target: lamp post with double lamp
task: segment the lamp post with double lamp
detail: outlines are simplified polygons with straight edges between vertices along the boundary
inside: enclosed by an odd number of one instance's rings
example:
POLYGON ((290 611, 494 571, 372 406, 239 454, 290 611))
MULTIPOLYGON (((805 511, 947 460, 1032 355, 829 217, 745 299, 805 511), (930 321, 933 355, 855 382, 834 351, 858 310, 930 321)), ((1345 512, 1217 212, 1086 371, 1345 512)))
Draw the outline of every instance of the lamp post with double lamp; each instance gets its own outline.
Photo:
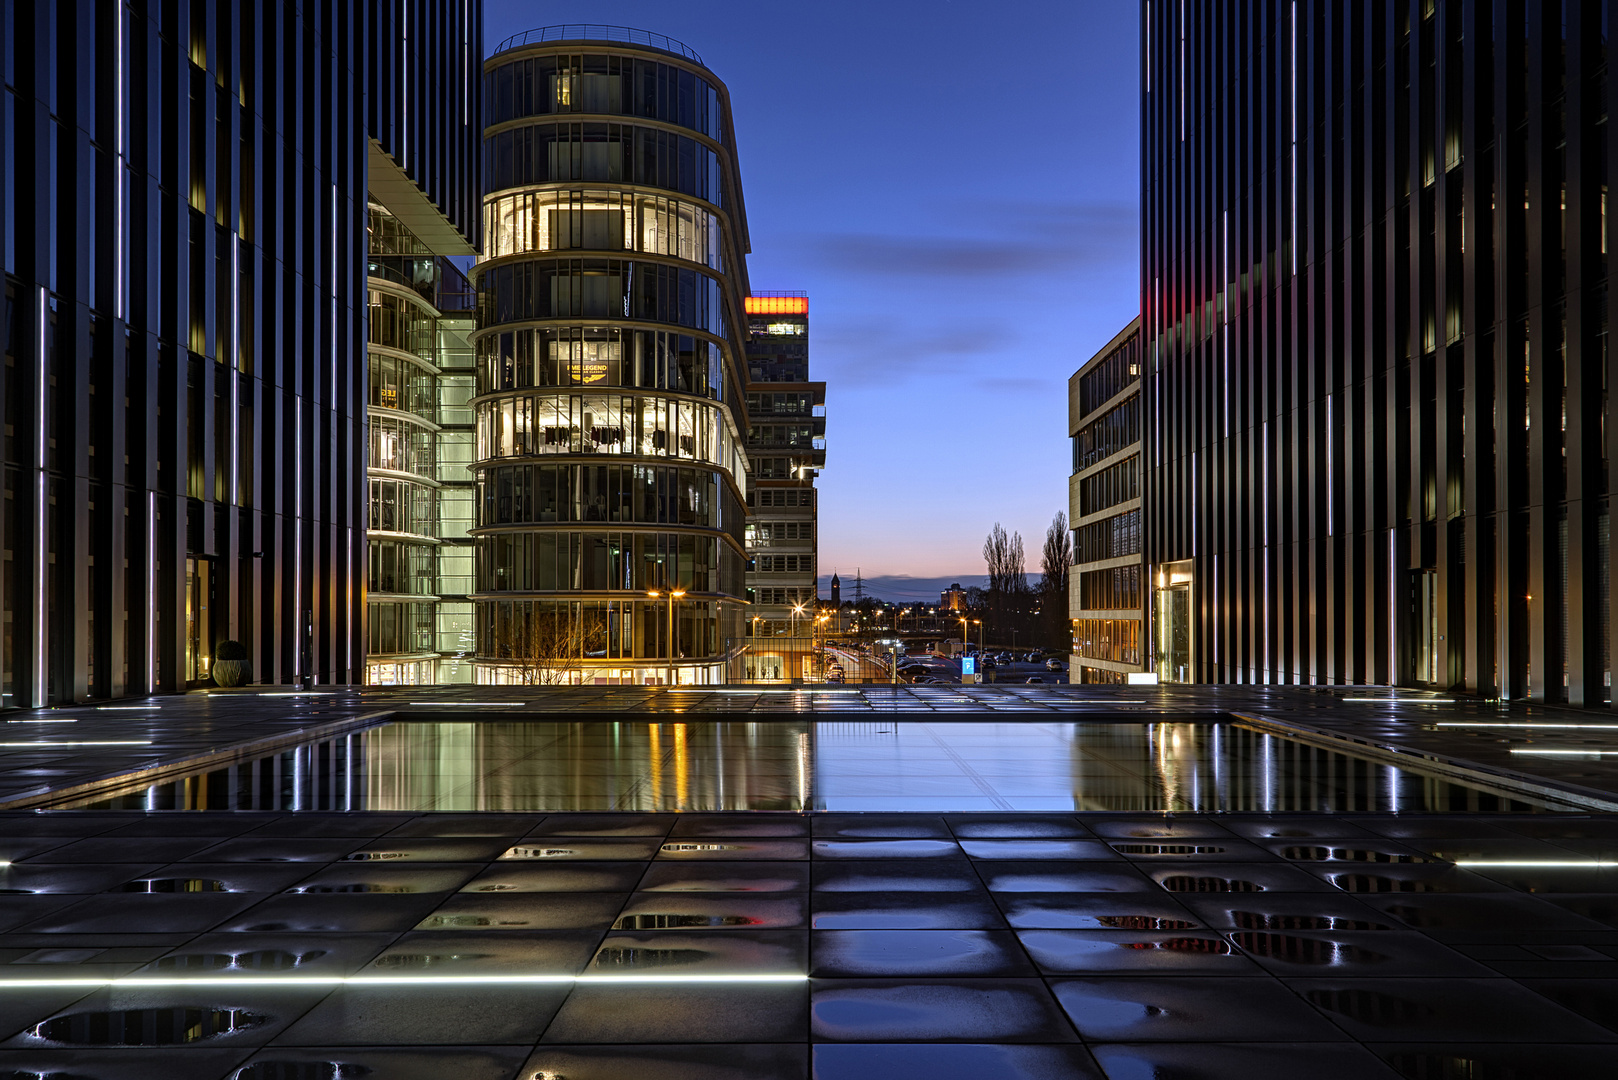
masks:
POLYGON ((665 592, 657 590, 648 590, 648 596, 654 600, 666 595, 668 602, 668 615, 667 619, 668 635, 667 639, 668 657, 668 677, 667 686, 673 687, 675 679, 675 653, 674 634, 675 628, 674 605, 675 600, 686 595, 684 590, 673 589, 665 592))
MULTIPOLYGON (((805 604, 799 603, 792 607, 791 639, 790 652, 796 658, 801 652, 798 645, 797 631, 798 619, 805 614, 805 604)), ((794 678, 788 678, 789 682, 797 681, 794 678)), ((799 666, 801 671, 801 663, 799 666)))

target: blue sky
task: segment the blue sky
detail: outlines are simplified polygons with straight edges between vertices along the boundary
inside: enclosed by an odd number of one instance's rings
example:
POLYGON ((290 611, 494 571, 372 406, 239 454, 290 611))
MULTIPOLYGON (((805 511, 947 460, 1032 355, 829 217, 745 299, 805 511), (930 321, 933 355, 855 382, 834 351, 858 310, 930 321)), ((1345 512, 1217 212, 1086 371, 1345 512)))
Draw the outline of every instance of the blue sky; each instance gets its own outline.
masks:
POLYGON ((667 34, 690 45, 730 87, 752 247, 749 269, 753 289, 806 289, 811 294, 811 374, 828 382, 828 465, 820 480, 820 569, 885 579, 898 600, 907 575, 924 595, 938 578, 978 581, 983 538, 997 520, 1024 537, 1034 574, 1045 528, 1067 501, 1066 378, 1138 312, 1139 84, 1138 6, 1130 0, 988 3, 959 0, 816 0, 794 4, 747 4, 716 0, 523 3, 485 0, 487 49, 522 29, 569 22, 611 23, 667 34))

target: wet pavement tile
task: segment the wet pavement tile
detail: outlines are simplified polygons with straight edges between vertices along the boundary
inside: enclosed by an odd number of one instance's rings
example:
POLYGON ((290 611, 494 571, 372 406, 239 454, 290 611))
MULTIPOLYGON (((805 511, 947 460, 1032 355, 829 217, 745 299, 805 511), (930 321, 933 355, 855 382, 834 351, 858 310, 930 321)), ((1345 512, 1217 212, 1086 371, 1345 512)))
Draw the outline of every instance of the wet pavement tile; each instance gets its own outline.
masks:
POLYGON ((722 865, 695 865, 665 862, 657 862, 648 867, 638 883, 639 890, 661 892, 722 892, 767 893, 804 891, 810 887, 811 867, 805 863, 761 862, 755 863, 727 862, 722 865))
POLYGON ((1617 1035, 1506 979, 1365 979, 1287 979, 1287 985, 1349 1034, 1363 1041, 1401 1041, 1408 1040, 1518 1042, 1545 1041, 1568 1042, 1615 1042, 1617 1035))
POLYGON ((557 838, 541 837, 522 841, 507 848, 498 855, 501 861, 541 863, 581 860, 628 860, 641 861, 654 857, 660 842, 653 840, 614 837, 600 838, 557 838))
POLYGON ((517 839, 526 836, 540 823, 536 814, 510 814, 502 815, 446 813, 442 814, 425 814, 407 821, 386 834, 390 842, 401 837, 459 838, 464 837, 499 837, 517 839))
POLYGON ((1564 1080, 1611 1075, 1613 1067, 1613 1049, 1605 1046, 1573 1046, 1551 1043, 1504 1044, 1481 1042, 1445 1043, 1370 1044, 1367 1048, 1376 1053, 1406 1080, 1564 1080))
POLYGON ((1394 893, 1475 893, 1508 892, 1508 887, 1475 873, 1442 864, 1353 866, 1347 864, 1321 863, 1304 867, 1329 884, 1350 893, 1361 894, 1394 893))
POLYGON ((805 900, 800 894, 741 896, 734 894, 650 892, 633 894, 609 922, 617 930, 712 930, 735 929, 791 929, 804 927, 806 919, 805 900))
POLYGON ((1063 893, 999 893, 995 898, 1009 925, 1016 929, 1077 929, 1174 930, 1197 929, 1206 925, 1198 915, 1167 897, 1136 893, 1101 895, 1063 893))
POLYGON ((660 861, 730 861, 807 860, 809 856, 807 840, 762 840, 706 838, 672 838, 662 843, 657 856, 660 861))
POLYGON ((1545 901, 1585 919, 1613 928, 1618 928, 1618 896, 1610 893, 1599 894, 1555 894, 1545 897, 1545 901))
POLYGON ((372 1076, 380 1080, 440 1080, 453 1076, 457 1080, 511 1080, 528 1050, 527 1046, 461 1048, 420 1046, 407 1049, 334 1045, 326 1047, 278 1046, 258 1051, 237 1070, 224 1075, 226 1080, 342 1080, 372 1076))
POLYGON ((818 839, 812 842, 813 857, 817 858, 838 859, 958 859, 963 855, 954 840, 918 839, 876 839, 822 840, 818 839))
POLYGON ((445 899, 410 928, 420 930, 482 930, 493 931, 524 930, 567 930, 606 926, 621 908, 626 896, 612 893, 486 894, 462 892, 445 899))
POLYGON ((811 872, 814 890, 830 892, 943 892, 981 891, 983 882, 974 866, 965 860, 949 862, 927 860, 911 862, 897 861, 889 863, 843 862, 821 862, 812 864, 811 872))
POLYGON ((1227 934, 1228 938, 1259 965, 1280 976, 1337 975, 1453 977, 1460 978, 1488 977, 1494 972, 1462 954, 1415 932, 1377 932, 1373 933, 1267 930, 1240 930, 1227 934))
POLYGON ((468 893, 557 893, 580 892, 629 892, 645 873, 644 864, 627 862, 579 862, 560 860, 555 862, 502 861, 490 866, 462 886, 461 891, 468 893))
POLYGON ((980 979, 960 980, 817 980, 810 998, 811 1031, 816 1040, 844 1042, 1076 1042, 1068 1022, 1054 1004, 1042 982, 1036 979, 980 979))
POLYGON ((163 893, 102 894, 82 899, 77 903, 57 910, 12 929, 33 933, 116 933, 137 926, 149 932, 199 932, 207 930, 264 900, 260 894, 219 892, 171 892, 163 893))
POLYGON ((286 1045, 480 1045, 535 1043, 572 988, 566 985, 532 985, 514 994, 509 986, 446 985, 395 986, 349 985, 337 989, 278 1036, 274 1042, 286 1045))
POLYGON ((705 932, 685 930, 662 932, 635 932, 615 931, 605 936, 583 970, 591 974, 725 975, 738 973, 791 975, 804 973, 807 967, 808 941, 803 931, 741 931, 705 932))
POLYGON ((1077 1045, 1047 1045, 972 1043, 824 1043, 813 1046, 813 1080, 1030 1080, 1102 1080, 1102 1075, 1087 1050, 1077 1045))
POLYGON ((808 972, 814 977, 862 977, 1032 976, 1037 974, 1014 935, 1007 931, 965 930, 815 930, 812 935, 812 964, 808 972))
POLYGON ((428 931, 411 932, 392 940, 363 968, 363 975, 411 975, 492 976, 546 974, 573 975, 582 971, 595 951, 601 935, 598 929, 552 932, 511 931, 500 933, 428 931))
POLYGON ((1330 885, 1304 871, 1278 861, 1266 863, 1210 863, 1158 864, 1142 865, 1140 869, 1161 887, 1173 894, 1330 891, 1330 885))
POLYGON ((241 912, 219 926, 220 930, 263 932, 375 932, 408 930, 443 900, 442 894, 332 894, 280 895, 261 902, 241 912))
POLYGON ((14 864, 0 867, 0 896, 69 893, 82 894, 99 893, 160 870, 166 864, 159 862, 144 863, 74 864, 14 864))
POLYGON ((144 975, 207 975, 295 973, 299 975, 348 975, 360 968, 395 939, 393 934, 305 934, 294 937, 283 934, 255 934, 238 932, 201 935, 176 948, 164 949, 140 973, 144 975))
POLYGON ((1091 827, 1097 836, 1116 839, 1199 838, 1231 837, 1231 832, 1208 818, 1149 817, 1145 818, 1110 818, 1094 823, 1091 827))
POLYGON ((977 870, 988 890, 998 893, 1038 892, 1043 893, 1072 892, 1080 893, 1159 892, 1158 886, 1142 873, 1122 861, 1110 863, 1018 862, 985 862, 977 864, 977 870))
POLYGON ((343 862, 309 874, 302 870, 296 871, 295 883, 283 890, 298 895, 447 893, 461 888, 481 867, 479 863, 439 864, 376 864, 343 862))
POLYGON ((1602 923, 1581 916, 1554 903, 1534 897, 1501 893, 1478 894, 1450 893, 1394 893, 1378 895, 1362 895, 1358 898, 1381 915, 1405 926, 1423 930, 1485 930, 1509 928, 1520 931, 1582 930, 1599 931, 1605 928, 1602 923))
POLYGON ((669 838, 700 837, 743 838, 796 838, 810 836, 810 822, 805 818, 758 815, 725 815, 681 814, 668 832, 669 838))
MULTIPOLYGON (((1341 1043, 1237 1043, 1195 1044, 1169 1042, 1148 1044, 1101 1044, 1090 1047, 1108 1080, 1292 1080, 1306 1077, 1310 1080, 1395 1080, 1400 1075, 1363 1047, 1341 1043)), ((1441 1076, 1466 1074, 1431 1074, 1441 1076)))
POLYGON ((816 929, 883 929, 906 930, 947 929, 1004 929, 1006 924, 987 894, 980 891, 976 893, 929 894, 925 893, 859 893, 819 892, 812 894, 812 926, 816 929))
POLYGON ((1554 815, 1540 818, 1517 819, 1504 822, 1504 826, 1510 833, 1552 841, 1575 840, 1593 840, 1618 841, 1618 819, 1611 816, 1599 817, 1587 817, 1554 815))
POLYGON ((875 839, 951 839, 953 835, 943 818, 924 815, 844 814, 816 815, 812 821, 813 835, 817 838, 875 839))
POLYGON ((555 1077, 570 1080, 788 1080, 799 1080, 808 1074, 808 1047, 803 1044, 760 1044, 738 1043, 724 1046, 682 1045, 602 1046, 542 1046, 529 1057, 517 1075, 523 1080, 539 1077, 555 1077))
MULTIPOLYGON (((247 836, 220 843, 211 842, 198 853, 189 856, 185 861, 214 862, 324 863, 341 859, 350 852, 368 842, 363 837, 294 837, 290 838, 247 836)), ((139 848, 130 849, 126 857, 137 858, 139 848)))
POLYGON ((1499 838, 1509 838, 1518 831, 1510 822, 1503 829, 1487 819, 1465 815, 1425 816, 1413 815, 1402 815, 1394 817, 1355 818, 1356 822, 1375 834, 1395 839, 1441 839, 1445 840, 1499 838))
POLYGON ((402 837, 395 833, 355 848, 343 856, 344 862, 391 864, 425 862, 484 862, 499 856, 510 847, 510 839, 501 837, 402 837))
POLYGON ((1037 840, 1042 839, 1082 839, 1093 838, 1094 834, 1073 818, 1042 817, 1035 814, 999 817, 980 816, 964 817, 952 816, 946 820, 958 840, 1001 839, 1037 840))
POLYGON ((1310 931, 1315 930, 1378 931, 1405 929, 1400 923, 1355 897, 1339 894, 1260 892, 1206 894, 1179 894, 1176 899, 1209 927, 1224 930, 1310 931))
POLYGON ((59 863, 96 864, 118 862, 168 863, 180 860, 217 845, 220 838, 213 836, 172 838, 150 837, 100 837, 61 844, 53 840, 38 841, 0 842, 0 848, 16 848, 16 852, 0 850, 0 859, 27 865, 55 864, 59 863))
POLYGON ((214 1080, 234 1075, 234 1069, 254 1052, 248 1047, 212 1049, 203 1047, 185 1047, 182 1051, 160 1048, 137 1048, 97 1049, 52 1047, 48 1049, 20 1050, 0 1050, 0 1076, 15 1077, 19 1080, 64 1080, 93 1077, 97 1080, 176 1080, 181 1077, 214 1080))
POLYGON ((1500 868, 1478 867, 1470 868, 1469 872, 1498 883, 1516 891, 1541 895, 1561 893, 1588 894, 1608 893, 1618 895, 1618 865, 1610 865, 1604 868, 1500 868))
POLYGON ((52 914, 84 901, 87 897, 77 894, 60 893, 56 894, 21 895, 0 895, 0 933, 7 933, 45 919, 52 914))
POLYGON ((1177 979, 1110 977, 1052 980, 1052 992, 1086 1042, 1183 1041, 1346 1041, 1348 1036, 1277 981, 1263 979, 1206 977, 1177 979))
POLYGON ((1257 818, 1235 817, 1223 823, 1234 834, 1256 840, 1271 839, 1362 839, 1379 835, 1338 817, 1273 816, 1257 818))
POLYGON ((1561 1006, 1611 1030, 1618 1031, 1618 978, 1574 978, 1570 979, 1522 979, 1523 985, 1561 1006))
POLYGON ((662 1043, 797 1042, 805 1041, 808 983, 716 985, 703 984, 670 986, 624 984, 576 986, 543 1035, 543 1043, 662 1043))
POLYGON ((303 813, 275 817, 244 835, 262 838, 353 838, 360 840, 381 836, 417 820, 418 815, 403 815, 367 812, 342 814, 303 813))
POLYGON ((1045 839, 964 839, 959 842, 962 849, 973 860, 1060 860, 1071 861, 1107 860, 1118 858, 1108 846, 1100 842, 1080 839, 1049 838, 1045 839))
MULTIPOLYGON (((121 988, 96 990, 65 1006, 51 1006, 0 1046, 8 1048, 87 1047, 179 1047, 202 1042, 210 1047, 265 1045, 332 992, 329 987, 293 988, 253 986, 237 988, 121 988)), ((0 1008, 14 992, 0 993, 0 1008)), ((23 1025, 6 1024, 13 1032, 23 1025)))
POLYGON ((1220 935, 1201 931, 1057 930, 1017 930, 1017 935, 1041 971, 1051 975, 1107 972, 1230 975, 1259 975, 1262 970, 1220 935))
POLYGON ((1221 838, 1156 838, 1146 839, 1109 840, 1106 845, 1113 854, 1135 862, 1152 863, 1175 863, 1195 861, 1217 861, 1246 862, 1268 859, 1272 855, 1264 849, 1243 841, 1221 838))
POLYGON ((558 814, 546 817, 525 834, 525 838, 556 837, 664 837, 676 823, 676 816, 663 814, 558 814))

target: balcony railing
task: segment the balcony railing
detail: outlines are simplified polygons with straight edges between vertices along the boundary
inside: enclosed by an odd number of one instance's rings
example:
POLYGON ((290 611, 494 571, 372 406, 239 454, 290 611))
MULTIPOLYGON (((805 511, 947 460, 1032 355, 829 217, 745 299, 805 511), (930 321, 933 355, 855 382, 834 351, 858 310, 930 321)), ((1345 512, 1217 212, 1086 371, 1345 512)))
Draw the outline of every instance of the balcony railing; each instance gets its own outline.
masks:
POLYGON ((497 55, 506 51, 528 45, 556 41, 605 41, 644 45, 680 55, 699 64, 704 62, 693 49, 681 42, 663 35, 628 27, 599 24, 560 24, 530 30, 510 37, 501 42, 491 55, 497 55))

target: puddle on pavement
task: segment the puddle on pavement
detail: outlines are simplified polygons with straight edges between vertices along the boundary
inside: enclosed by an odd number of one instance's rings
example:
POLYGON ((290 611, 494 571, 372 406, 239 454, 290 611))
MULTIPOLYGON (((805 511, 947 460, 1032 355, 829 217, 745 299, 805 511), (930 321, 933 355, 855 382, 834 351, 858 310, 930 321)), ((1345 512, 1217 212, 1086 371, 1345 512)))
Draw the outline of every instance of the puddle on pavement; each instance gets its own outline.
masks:
POLYGON ((202 1042, 257 1028, 269 1022, 271 1018, 249 1010, 230 1008, 156 1008, 140 1010, 112 1010, 70 1014, 45 1021, 27 1030, 26 1037, 49 1043, 68 1046, 174 1046, 202 1042))
MULTIPOLYGON (((1540 812, 1580 808, 1526 792, 1471 786, 1413 768, 1384 764, 1233 723, 1027 722, 900 722, 877 725, 843 722, 516 722, 399 721, 150 785, 114 780, 58 806, 95 809, 447 812, 639 812, 702 811, 1009 812, 1070 811, 1330 813, 1355 812, 1540 812)), ((1142 823, 1117 837, 1157 841, 1160 854, 1197 854, 1198 838, 1142 823)), ((989 823, 983 837, 1036 839, 1064 835, 1036 824, 1027 830, 989 823)), ((566 840, 513 858, 581 857, 566 840)), ((724 846, 693 843, 674 855, 725 857, 724 846)), ((371 851, 355 857, 376 862, 405 855, 371 851)), ((896 847, 926 843, 888 833, 896 847)), ((861 835, 870 843, 883 840, 879 830, 861 835)))

